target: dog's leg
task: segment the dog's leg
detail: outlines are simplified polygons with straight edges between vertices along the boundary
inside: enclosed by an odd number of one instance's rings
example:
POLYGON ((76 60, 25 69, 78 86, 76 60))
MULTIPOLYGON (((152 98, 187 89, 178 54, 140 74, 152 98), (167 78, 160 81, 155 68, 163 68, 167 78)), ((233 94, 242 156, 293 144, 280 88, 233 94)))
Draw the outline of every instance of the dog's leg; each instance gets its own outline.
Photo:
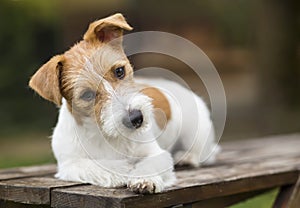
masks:
POLYGON ((189 165, 193 167, 198 167, 202 165, 202 164, 206 165, 214 163, 216 158, 217 153, 220 151, 220 147, 216 144, 214 140, 215 138, 213 126, 209 127, 207 131, 200 131, 194 138, 191 136, 185 136, 185 142, 183 145, 183 149, 179 150, 180 151, 175 152, 174 157, 175 162, 179 165, 189 165))
POLYGON ((156 154, 153 154, 153 152, 146 157, 142 158, 137 164, 136 162, 134 169, 130 173, 130 177, 129 181, 127 185, 131 190, 137 193, 142 193, 144 194, 161 192, 166 187, 173 185, 176 179, 175 175, 173 171, 173 160, 169 152, 162 150, 155 141, 151 144, 145 145, 148 146, 143 148, 152 150, 156 149, 156 154))
POLYGON ((126 161, 122 160, 94 160, 86 158, 86 159, 67 160, 58 164, 58 173, 54 176, 60 179, 70 181, 75 181, 97 185, 104 187, 120 187, 125 186, 128 180, 126 176, 132 167, 126 161))

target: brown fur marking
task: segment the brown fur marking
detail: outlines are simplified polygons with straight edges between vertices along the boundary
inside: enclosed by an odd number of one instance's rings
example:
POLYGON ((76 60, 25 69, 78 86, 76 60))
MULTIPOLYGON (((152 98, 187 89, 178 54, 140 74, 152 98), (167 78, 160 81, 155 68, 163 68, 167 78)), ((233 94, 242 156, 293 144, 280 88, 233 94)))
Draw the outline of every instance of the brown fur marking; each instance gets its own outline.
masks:
POLYGON ((62 97, 60 93, 60 84, 59 77, 60 73, 59 71, 60 65, 57 64, 62 61, 63 61, 63 56, 61 55, 57 55, 52 58, 46 63, 34 74, 29 83, 29 86, 34 90, 41 96, 46 99, 53 102, 57 105, 61 105, 61 101, 62 97))
POLYGON ((154 113, 156 121, 159 127, 163 130, 166 125, 166 123, 170 120, 171 116, 171 110, 169 102, 165 96, 159 89, 152 87, 147 87, 142 90, 142 93, 153 99, 152 102, 154 109, 159 109, 163 111, 165 115, 165 116, 160 113, 160 111, 155 111, 154 113))
POLYGON ((117 13, 117 14, 108 17, 103 19, 101 19, 90 24, 88 29, 84 36, 84 40, 90 41, 94 42, 92 41, 108 42, 115 38, 122 36, 122 31, 123 29, 128 30, 132 30, 132 28, 126 21, 122 14, 117 13))

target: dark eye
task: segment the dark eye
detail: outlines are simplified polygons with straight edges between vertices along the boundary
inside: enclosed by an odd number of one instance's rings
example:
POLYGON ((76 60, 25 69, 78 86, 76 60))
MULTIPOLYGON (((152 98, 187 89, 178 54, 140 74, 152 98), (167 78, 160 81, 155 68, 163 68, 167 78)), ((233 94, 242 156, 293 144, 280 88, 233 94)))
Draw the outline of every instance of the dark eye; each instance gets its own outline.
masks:
POLYGON ((95 99, 96 95, 96 92, 95 92, 91 90, 86 90, 80 97, 80 99, 82 99, 86 101, 90 101, 94 99, 95 99))
POLYGON ((121 79, 123 79, 125 76, 125 67, 123 66, 121 67, 119 67, 114 70, 114 74, 116 78, 121 79))

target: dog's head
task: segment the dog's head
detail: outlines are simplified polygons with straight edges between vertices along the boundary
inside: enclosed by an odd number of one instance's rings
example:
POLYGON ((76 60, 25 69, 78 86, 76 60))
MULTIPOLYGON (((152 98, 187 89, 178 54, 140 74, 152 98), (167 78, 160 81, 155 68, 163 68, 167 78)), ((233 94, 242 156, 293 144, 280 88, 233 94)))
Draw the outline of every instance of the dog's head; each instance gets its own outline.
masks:
POLYGON ((104 133, 111 137, 120 135, 120 132, 125 133, 135 132, 138 130, 145 129, 151 120, 152 108, 151 99, 143 94, 140 87, 133 81, 133 70, 123 50, 122 42, 123 30, 132 30, 121 14, 116 14, 91 23, 82 40, 63 54, 55 56, 42 66, 32 77, 29 84, 31 88, 44 98, 51 101, 60 106, 63 100, 67 101, 67 106, 79 125, 83 125, 87 122, 93 122, 99 126, 104 133))

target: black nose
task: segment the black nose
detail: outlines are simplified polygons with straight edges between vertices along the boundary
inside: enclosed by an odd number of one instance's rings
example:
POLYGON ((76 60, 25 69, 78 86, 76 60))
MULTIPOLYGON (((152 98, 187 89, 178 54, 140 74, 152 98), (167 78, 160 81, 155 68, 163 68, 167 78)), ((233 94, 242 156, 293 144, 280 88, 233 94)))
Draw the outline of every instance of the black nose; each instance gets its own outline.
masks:
POLYGON ((143 122, 143 115, 141 111, 136 109, 132 109, 134 110, 129 110, 128 116, 124 117, 122 121, 125 126, 129 128, 133 128, 137 129, 137 128, 141 127, 141 126, 143 122))

